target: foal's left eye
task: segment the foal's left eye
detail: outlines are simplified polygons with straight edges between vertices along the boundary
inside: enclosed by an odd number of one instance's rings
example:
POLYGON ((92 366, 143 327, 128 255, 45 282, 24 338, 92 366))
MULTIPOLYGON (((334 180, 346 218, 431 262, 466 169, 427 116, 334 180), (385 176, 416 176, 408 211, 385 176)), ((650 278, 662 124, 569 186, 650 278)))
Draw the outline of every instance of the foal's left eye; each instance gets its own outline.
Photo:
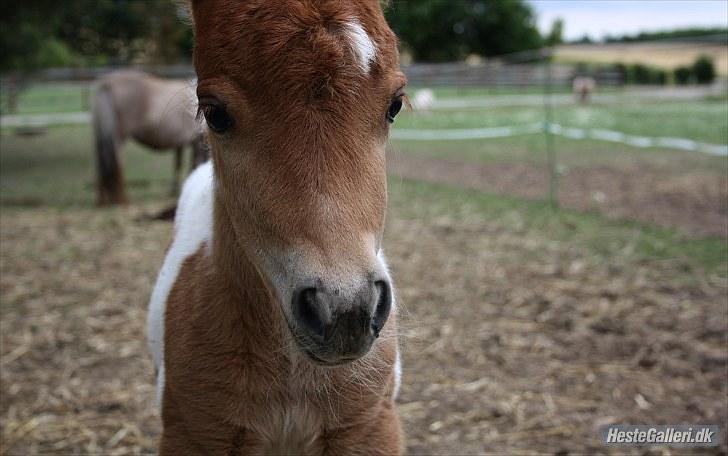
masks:
POLYGON ((223 133, 229 130, 233 125, 233 119, 227 112, 223 105, 215 103, 208 103, 204 104, 200 103, 200 108, 205 118, 208 127, 215 133, 223 133))
POLYGON ((399 96, 392 101, 389 107, 387 112, 386 119, 389 123, 393 123, 397 114, 399 113, 402 107, 403 103, 403 96, 399 96))

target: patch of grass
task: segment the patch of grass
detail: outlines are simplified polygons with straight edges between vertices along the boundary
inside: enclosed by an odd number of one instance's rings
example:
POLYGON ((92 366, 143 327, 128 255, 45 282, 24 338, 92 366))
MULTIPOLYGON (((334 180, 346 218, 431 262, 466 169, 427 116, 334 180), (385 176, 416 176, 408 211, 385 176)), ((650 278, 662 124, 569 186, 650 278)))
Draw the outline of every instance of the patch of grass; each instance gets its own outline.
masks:
MULTIPOLYGON (((594 140, 575 140, 555 135, 554 142, 558 164, 565 167, 584 167, 607 165, 618 168, 641 164, 647 164, 662 169, 675 171, 689 169, 696 169, 718 173, 724 173, 728 163, 728 158, 698 153, 658 148, 638 148, 623 144, 594 140)), ((391 140, 388 150, 390 154, 405 153, 472 163, 521 163, 546 166, 546 142, 544 134, 531 134, 504 138, 496 138, 485 140, 425 141, 391 140)))
MULTIPOLYGON (((17 108, 15 114, 31 114, 88 111, 92 97, 92 83, 45 83, 30 86, 22 89, 17 96, 17 108)), ((8 114, 8 99, 4 90, 0 99, 0 111, 3 115, 8 114)))
POLYGON ((452 110, 410 111, 404 110, 397 118, 395 128, 418 129, 444 129, 467 128, 494 127, 518 125, 526 125, 543 121, 544 115, 543 109, 536 107, 494 107, 486 109, 480 108, 452 110))
MULTIPOLYGON (((408 85, 406 91, 409 96, 413 97, 417 91, 426 88, 433 91, 436 98, 451 98, 481 96, 513 95, 532 94, 542 94, 544 90, 543 86, 538 85, 518 87, 500 86, 456 86, 458 85, 424 87, 422 86, 408 85)), ((552 87, 552 93, 571 93, 571 87, 565 86, 552 87)))
MULTIPOLYGON (((408 85, 406 90, 409 96, 413 97, 417 91, 426 88, 433 91, 436 98, 482 97, 489 96, 497 96, 520 95, 528 94, 531 95, 540 95, 544 93, 544 87, 541 85, 519 86, 459 86, 455 85, 426 87, 414 85, 408 85)), ((568 94, 572 93, 572 89, 569 85, 551 86, 551 93, 556 94, 568 94)), ((620 87, 599 87, 599 93, 610 93, 622 91, 620 87)))
POLYGON ((673 230, 629 221, 613 221, 596 214, 560 209, 554 210, 545 202, 525 200, 436 184, 392 178, 390 182, 390 210, 396 211, 403 217, 433 219, 447 215, 466 222, 475 220, 476 226, 486 222, 499 224, 503 229, 522 233, 524 239, 534 236, 548 239, 561 244, 560 250, 566 250, 572 246, 585 247, 601 257, 624 256, 636 261, 677 261, 681 267, 688 270, 696 268, 725 277, 728 273, 728 241, 718 238, 688 239, 673 230))
POLYGON ((706 101, 662 102, 647 102, 606 105, 574 106, 556 109, 555 121, 563 125, 585 128, 599 128, 619 131, 627 134, 657 137, 661 136, 686 138, 709 143, 728 144, 728 106, 725 102, 706 101))
MULTIPOLYGON (((553 212, 545 203, 524 201, 520 199, 391 178, 391 208, 414 217, 437 217, 444 214, 466 218, 476 216, 483 220, 496 220, 506 229, 518 229, 562 242, 566 246, 572 242, 587 246, 605 256, 626 252, 642 258, 655 259, 686 259, 712 270, 724 270, 727 255, 726 242, 720 239, 686 240, 674 231, 631 222, 614 222, 597 215, 564 210, 553 212)), ((46 135, 31 137, 18 137, 3 129, 0 139, 0 205, 4 211, 11 208, 56 207, 80 206, 91 207, 95 201, 93 148, 91 130, 86 126, 51 127, 46 135)), ((121 151, 129 195, 133 202, 140 203, 168 199, 172 168, 172 155, 152 152, 129 141, 121 151)), ((535 136, 478 142, 468 142, 470 149, 443 144, 427 143, 431 153, 444 157, 463 157, 471 154, 473 160, 480 159, 480 154, 487 153, 494 160, 523 160, 542 161, 542 138, 535 136)), ((573 142, 573 155, 577 156, 585 142, 573 142)), ((400 153, 404 143, 396 143, 389 153, 400 153)))
MULTIPOLYGON (((9 130, 3 130, 0 141, 0 206, 89 206, 95 203, 95 175, 92 132, 89 126, 60 126, 49 128, 46 134, 30 137, 16 136, 9 130)), ((129 140, 124 146, 121 153, 129 198, 133 201, 142 201, 167 197, 171 186, 172 168, 172 154, 152 152, 129 140)))
POLYGON ((486 140, 438 141, 423 141, 391 140, 388 147, 388 154, 408 153, 439 158, 476 163, 505 162, 509 163, 516 162, 543 163, 544 138, 540 135, 521 135, 509 138, 499 138, 486 140))
MULTIPOLYGON (((728 105, 723 101, 704 100, 700 101, 679 102, 673 101, 668 102, 642 101, 638 103, 626 101, 622 103, 556 106, 554 110, 554 121, 564 126, 591 129, 609 129, 628 134, 655 137, 678 137, 711 143, 728 144, 728 105)), ((510 106, 471 109, 403 112, 397 119, 396 128, 433 129, 493 127, 531 124, 544 121, 544 111, 542 106, 532 106, 516 107, 510 106)))

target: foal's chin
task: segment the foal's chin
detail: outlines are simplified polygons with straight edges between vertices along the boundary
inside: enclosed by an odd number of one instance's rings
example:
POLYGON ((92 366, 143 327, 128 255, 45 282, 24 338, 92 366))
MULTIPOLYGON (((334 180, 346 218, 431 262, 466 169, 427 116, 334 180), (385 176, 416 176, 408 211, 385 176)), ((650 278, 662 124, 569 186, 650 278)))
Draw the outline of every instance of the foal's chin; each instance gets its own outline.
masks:
POLYGON ((296 347, 302 358, 314 365, 322 367, 327 367, 331 368, 349 365, 367 355, 372 348, 375 338, 373 337, 368 340, 362 341, 355 350, 351 350, 343 351, 334 345, 312 341, 301 335, 293 328, 291 330, 296 347))
POLYGON ((352 356, 353 355, 328 357, 325 358, 318 354, 308 349, 301 349, 305 356, 315 365, 326 367, 335 367, 348 365, 364 357, 370 351, 372 343, 370 343, 366 349, 360 354, 352 356))

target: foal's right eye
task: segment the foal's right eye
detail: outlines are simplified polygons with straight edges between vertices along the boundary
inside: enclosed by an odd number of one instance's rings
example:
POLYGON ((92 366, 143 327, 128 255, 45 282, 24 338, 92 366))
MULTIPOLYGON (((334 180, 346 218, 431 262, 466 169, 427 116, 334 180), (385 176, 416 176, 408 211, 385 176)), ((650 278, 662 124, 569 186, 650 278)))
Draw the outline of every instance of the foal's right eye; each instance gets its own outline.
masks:
POLYGON ((200 108, 205 118, 208 127, 215 133, 223 133, 229 130, 233 125, 233 119, 227 112, 223 105, 218 103, 204 103, 206 104, 200 103, 200 108))
POLYGON ((399 96, 394 99, 389 106, 386 118, 389 123, 393 123, 397 115, 400 111, 403 105, 403 96, 399 96))

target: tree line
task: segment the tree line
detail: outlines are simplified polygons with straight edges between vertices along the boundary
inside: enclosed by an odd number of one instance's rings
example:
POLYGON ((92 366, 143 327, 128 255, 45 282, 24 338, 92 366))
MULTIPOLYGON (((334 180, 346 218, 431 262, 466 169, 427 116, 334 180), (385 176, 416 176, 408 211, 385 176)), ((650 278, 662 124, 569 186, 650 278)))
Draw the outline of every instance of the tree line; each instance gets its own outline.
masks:
POLYGON ((174 0, 24 0, 5 2, 3 14, 0 18, 0 71, 14 70, 27 71, 40 68, 66 66, 89 66, 132 63, 138 61, 161 63, 171 63, 189 59, 192 47, 192 30, 185 20, 186 12, 181 2, 174 0))
MULTIPOLYGON (((5 2, 3 14, 0 18, 0 70, 31 70, 39 68, 65 66, 88 66, 142 62, 151 63, 170 63, 190 60, 193 37, 185 8, 180 0, 28 0, 5 2)), ((391 0, 386 10, 387 19, 402 41, 402 46, 418 61, 454 61, 473 53, 485 56, 499 55, 540 47, 544 42, 536 27, 534 12, 524 0, 391 0)))
POLYGON ((663 40, 668 41, 673 40, 680 41, 685 40, 701 42, 705 42, 728 43, 728 28, 722 27, 691 27, 681 29, 650 32, 642 32, 620 36, 606 36, 603 41, 609 43, 617 43, 622 42, 626 43, 633 42, 639 42, 663 40))
POLYGON ((698 84, 711 84, 717 76, 715 65, 711 57, 703 55, 696 57, 692 64, 679 66, 671 70, 641 63, 623 63, 609 64, 580 62, 576 64, 576 74, 584 75, 597 73, 601 71, 609 71, 617 73, 621 82, 625 84, 650 85, 660 85, 673 84, 677 85, 698 84))
MULTIPOLYGON (((187 11, 182 0, 22 0, 5 2, 0 20, 0 72, 15 71, 32 71, 40 68, 115 65, 138 63, 174 63, 190 61, 193 38, 187 11)), ((437 62, 461 60, 472 54, 486 57, 510 55, 559 44, 562 40, 563 22, 557 19, 543 36, 537 29, 535 12, 525 0, 389 0, 385 13, 389 23, 400 39, 402 49, 416 61, 437 62)), ((635 41, 653 38, 682 38, 707 30, 691 29, 687 31, 647 33, 618 38, 623 41, 635 41)), ((674 76, 677 81, 700 79, 694 69, 688 77, 685 69, 674 76)), ((633 72, 640 78, 645 71, 637 67, 633 72)), ((726 34, 726 29, 709 29, 706 31, 726 34)))

